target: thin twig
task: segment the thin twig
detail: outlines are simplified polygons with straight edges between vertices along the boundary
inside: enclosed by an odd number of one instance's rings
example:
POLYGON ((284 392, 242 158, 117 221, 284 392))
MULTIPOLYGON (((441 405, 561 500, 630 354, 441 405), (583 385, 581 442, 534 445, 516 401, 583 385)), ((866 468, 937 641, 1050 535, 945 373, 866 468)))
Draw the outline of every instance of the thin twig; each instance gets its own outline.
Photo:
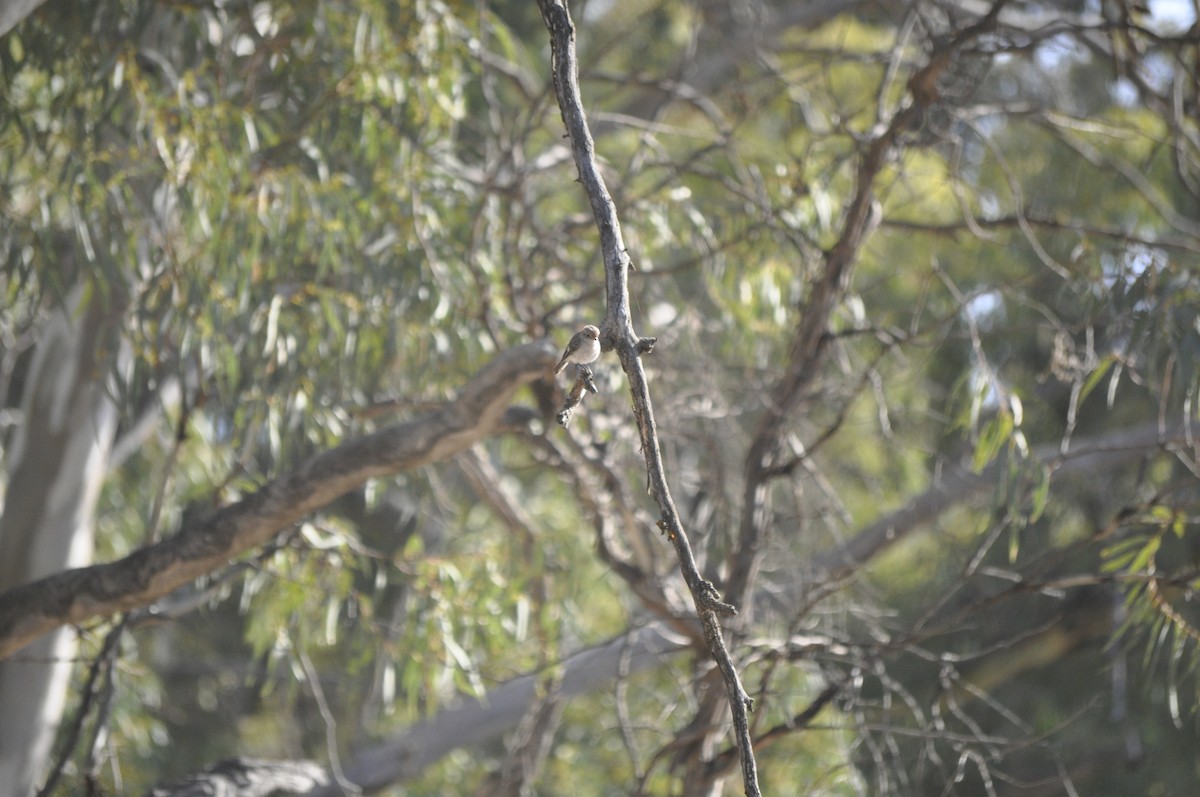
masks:
POLYGON ((703 628, 706 644, 724 679, 740 755, 745 793, 750 797, 758 797, 757 767, 751 742, 747 712, 753 706, 726 647, 718 617, 737 614, 735 607, 722 601, 713 585, 701 577, 686 532, 667 485, 648 384, 640 357, 653 347, 653 339, 637 337, 631 323, 627 276, 630 265, 613 202, 595 161, 594 144, 585 116, 579 90, 574 27, 565 0, 537 0, 551 39, 554 85, 581 182, 590 203, 599 232, 605 266, 607 309, 601 332, 602 349, 616 351, 629 381, 632 403, 648 471, 648 491, 657 503, 661 514, 657 525, 672 543, 703 628))
MULTIPOLYGON (((100 793, 99 785, 99 775, 103 760, 103 749, 109 740, 108 729, 115 692, 114 685, 114 668, 117 645, 106 646, 107 662, 103 669, 102 682, 99 687, 99 701, 91 735, 87 745, 85 763, 82 768, 88 793, 100 793)), ((125 620, 129 619, 130 615, 125 615, 125 620)))
POLYGON ((319 674, 305 651, 300 650, 298 654, 298 660, 307 680, 325 726, 326 746, 330 761, 330 770, 337 784, 346 795, 360 795, 363 789, 348 779, 343 770, 337 745, 336 730, 336 720, 329 706, 319 682, 319 674))
MULTIPOLYGON (((107 670, 111 669, 118 644, 125 630, 129 616, 125 614, 106 635, 101 650, 92 662, 83 688, 81 700, 64 741, 58 761, 52 768, 42 789, 37 793, 37 797, 46 797, 53 794, 65 766, 77 746, 82 728, 98 692, 98 683, 107 670)), ((103 716, 96 721, 103 721, 103 716)))

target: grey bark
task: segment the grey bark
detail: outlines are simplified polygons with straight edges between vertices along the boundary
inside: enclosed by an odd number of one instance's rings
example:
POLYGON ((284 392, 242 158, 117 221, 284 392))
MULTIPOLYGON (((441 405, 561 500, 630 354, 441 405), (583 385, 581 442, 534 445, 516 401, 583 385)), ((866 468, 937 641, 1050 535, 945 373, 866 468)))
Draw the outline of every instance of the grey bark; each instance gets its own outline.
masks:
POLYGON ((174 785, 153 790, 150 797, 267 797, 274 794, 299 794, 330 781, 328 774, 319 764, 307 761, 268 761, 244 758, 237 758, 221 762, 174 785))
MULTIPOLYGON (((97 290, 89 294, 77 287, 66 303, 49 317, 39 340, 25 384, 21 405, 23 422, 17 427, 7 454, 9 475, 0 525, 0 591, 9 590, 39 577, 89 563, 93 546, 93 516, 119 414, 106 383, 118 351, 111 330, 113 318, 105 312, 97 290)), ((30 795, 44 768, 62 711, 75 647, 75 633, 60 628, 11 660, 0 662, 0 795, 30 795)))
POLYGON ((43 4, 46 0, 3 0, 0 4, 0 36, 6 34, 27 16, 43 4))

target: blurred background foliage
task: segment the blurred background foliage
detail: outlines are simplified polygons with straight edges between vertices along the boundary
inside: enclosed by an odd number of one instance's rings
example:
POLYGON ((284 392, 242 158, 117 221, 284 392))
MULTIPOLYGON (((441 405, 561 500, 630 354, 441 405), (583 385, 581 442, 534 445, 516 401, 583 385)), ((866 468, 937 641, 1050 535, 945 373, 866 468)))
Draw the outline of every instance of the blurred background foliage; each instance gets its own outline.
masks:
MULTIPOLYGON (((1197 461, 1191 439, 1052 479, 1072 444, 1158 426, 1164 434, 1194 416, 1200 355, 1200 134, 1196 113, 1197 28, 1146 15, 1131 29, 1015 28, 963 50, 937 105, 902 136, 874 187, 883 213, 834 317, 829 354, 783 441, 798 466, 762 498, 774 529, 755 587, 762 600, 733 643, 763 731, 784 727, 759 754, 766 794, 1186 794, 1196 790, 1197 461), (987 480, 858 567, 836 568, 837 548, 961 467, 987 480), (799 724, 794 719, 830 683, 834 704, 799 724)), ((147 413, 158 420, 108 475, 97 516, 97 560, 114 559, 263 483, 313 453, 442 400, 496 352, 547 334, 558 341, 603 315, 603 267, 550 86, 547 35, 533 2, 54 0, 0 40, 3 390, 11 406, 41 319, 78 283, 118 315, 133 367, 110 375, 128 430, 147 413)), ((616 363, 600 361, 601 389, 567 433, 545 418, 453 461, 382 481, 340 501, 235 568, 200 612, 131 633, 122 643, 103 784, 133 794, 231 755, 328 759, 326 700, 342 752, 526 672, 551 671, 563 656, 645 621, 649 611, 596 553, 593 515, 623 501, 636 527, 619 526, 673 596, 670 550, 655 535, 635 428, 616 363), (577 499, 607 473, 622 486, 600 507, 577 499)), ((708 576, 721 582, 742 508, 742 459, 824 251, 839 237, 861 147, 911 97, 907 79, 971 16, 952 3, 830 3, 795 25, 766 26, 786 5, 593 1, 575 4, 584 97, 630 249, 635 324, 660 342, 648 359, 670 479, 708 576)), ((692 717, 704 654, 689 667, 679 658, 567 705, 532 794, 674 793, 679 783, 667 747, 692 717)), ((452 754, 395 793, 471 794, 505 755, 501 745, 452 754)), ((1010 3, 1022 13, 1103 13, 1087 3, 1010 3)), ((84 629, 93 656, 103 627, 84 629)))

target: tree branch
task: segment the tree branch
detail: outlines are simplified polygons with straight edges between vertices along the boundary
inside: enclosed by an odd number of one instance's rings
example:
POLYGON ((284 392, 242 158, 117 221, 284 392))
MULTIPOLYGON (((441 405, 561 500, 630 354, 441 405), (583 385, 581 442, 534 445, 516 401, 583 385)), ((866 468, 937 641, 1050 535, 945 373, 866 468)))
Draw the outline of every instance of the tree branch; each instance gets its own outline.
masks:
POLYGON ((553 79, 558 101, 579 174, 598 228, 605 267, 607 308, 600 341, 605 350, 615 349, 627 376, 649 477, 649 492, 657 502, 661 515, 658 525, 672 543, 703 628, 707 646, 724 679, 740 754, 745 792, 750 797, 760 794, 747 714, 754 703, 745 690, 724 642, 718 616, 737 614, 734 606, 722 602, 712 584, 701 577, 687 536, 667 484, 646 375, 639 357, 653 347, 652 339, 638 340, 630 318, 628 287, 629 264, 614 204, 595 161, 594 143, 586 120, 579 89, 574 27, 565 0, 537 0, 551 39, 553 79))
POLYGON ((273 794, 300 794, 330 782, 329 775, 323 767, 311 761, 270 761, 240 758, 223 761, 174 785, 157 788, 150 793, 151 797, 210 797, 217 794, 226 797, 266 797, 273 794))
MULTIPOLYGON (((344 768, 347 778, 368 793, 418 776, 428 767, 452 751, 490 742, 517 725, 537 701, 545 678, 545 674, 536 672, 515 678, 493 689, 483 699, 465 698, 458 705, 442 709, 437 714, 412 725, 383 742, 358 752, 344 768)), ((662 658, 686 648, 688 640, 674 634, 662 623, 653 623, 572 655, 562 662, 561 696, 564 701, 612 683, 620 672, 633 673, 661 664, 662 658)), ((330 784, 314 791, 309 797, 336 797, 341 793, 335 785, 330 784)))
POLYGON ((555 351, 548 341, 537 341, 501 353, 466 383, 457 398, 430 412, 311 457, 292 472, 207 517, 190 522, 173 535, 115 562, 61 572, 0 594, 0 660, 54 628, 144 606, 179 587, 222 566, 235 557, 270 540, 277 533, 371 478, 387 476, 451 457, 500 428, 511 397, 520 387, 542 376, 555 361, 555 351))
MULTIPOLYGON (((839 578, 862 566, 905 537, 908 533, 931 523, 950 508, 958 505, 997 483, 1007 465, 1001 457, 979 473, 954 465, 941 468, 939 477, 928 489, 913 498, 902 507, 883 516, 859 530, 846 544, 818 555, 815 560, 817 571, 828 577, 839 578)), ((1033 449, 1031 460, 1049 468, 1055 481, 1082 475, 1094 478, 1129 465, 1156 452, 1189 445, 1197 431, 1196 425, 1190 423, 1163 430, 1157 423, 1149 423, 1097 437, 1076 441, 1064 452, 1059 444, 1044 444, 1033 449)))

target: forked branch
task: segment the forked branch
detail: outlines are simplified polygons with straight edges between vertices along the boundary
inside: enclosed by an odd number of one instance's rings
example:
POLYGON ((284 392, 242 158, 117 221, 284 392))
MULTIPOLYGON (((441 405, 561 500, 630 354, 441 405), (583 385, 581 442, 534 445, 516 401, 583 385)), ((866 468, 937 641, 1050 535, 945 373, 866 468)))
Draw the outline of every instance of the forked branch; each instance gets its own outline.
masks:
POLYGON ((551 38, 554 86, 581 182, 588 197, 599 232, 605 268, 607 309, 600 336, 603 349, 616 351, 629 382, 634 413, 647 466, 649 491, 660 509, 659 528, 672 543, 702 626, 708 648, 723 677, 734 723, 746 795, 757 797, 760 793, 747 713, 753 706, 725 644, 718 616, 736 614, 736 607, 722 601, 714 586, 700 576, 686 532, 667 485, 647 379, 639 357, 653 346, 652 339, 638 339, 631 322, 627 275, 629 264, 615 207, 595 160, 594 143, 586 119, 579 90, 574 26, 564 0, 537 0, 551 38))

